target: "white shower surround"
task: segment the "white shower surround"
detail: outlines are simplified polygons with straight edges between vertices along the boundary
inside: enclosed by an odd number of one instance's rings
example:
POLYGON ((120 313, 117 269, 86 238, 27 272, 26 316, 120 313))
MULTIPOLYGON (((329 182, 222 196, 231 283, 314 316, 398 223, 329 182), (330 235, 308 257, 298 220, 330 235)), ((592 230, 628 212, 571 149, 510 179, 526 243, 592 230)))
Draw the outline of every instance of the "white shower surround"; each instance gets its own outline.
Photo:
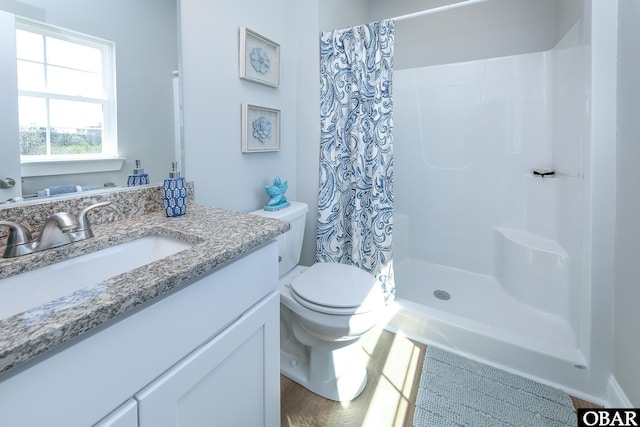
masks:
POLYGON ((593 396, 589 364, 589 345, 590 317, 586 285, 583 242, 587 219, 584 185, 585 153, 589 145, 587 49, 583 45, 578 24, 550 51, 404 70, 394 71, 394 126, 395 184, 394 255, 398 302, 390 308, 389 328, 572 391, 576 396, 593 396), (532 168, 555 168, 556 178, 533 177, 532 168), (432 290, 446 289, 453 296, 447 303, 433 297, 432 290))

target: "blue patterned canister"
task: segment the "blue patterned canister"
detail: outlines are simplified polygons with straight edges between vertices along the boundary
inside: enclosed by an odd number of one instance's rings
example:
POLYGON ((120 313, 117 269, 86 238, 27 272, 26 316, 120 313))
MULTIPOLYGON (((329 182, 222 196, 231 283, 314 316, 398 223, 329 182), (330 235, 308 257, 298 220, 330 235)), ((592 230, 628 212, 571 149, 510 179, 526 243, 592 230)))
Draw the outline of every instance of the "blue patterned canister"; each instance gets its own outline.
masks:
POLYGON ((187 190, 184 177, 179 177, 177 178, 169 178, 164 180, 163 191, 163 208, 167 217, 183 216, 186 212, 187 196, 187 190))
POLYGON ((150 183, 149 179, 149 175, 145 173, 143 168, 141 166, 141 160, 135 160, 135 167, 132 174, 128 176, 127 185, 128 187, 135 186, 146 185, 150 183))
POLYGON ((149 175, 145 173, 141 174, 133 174, 128 176, 127 186, 132 187, 130 186, 135 186, 146 185, 150 183, 149 179, 149 175))

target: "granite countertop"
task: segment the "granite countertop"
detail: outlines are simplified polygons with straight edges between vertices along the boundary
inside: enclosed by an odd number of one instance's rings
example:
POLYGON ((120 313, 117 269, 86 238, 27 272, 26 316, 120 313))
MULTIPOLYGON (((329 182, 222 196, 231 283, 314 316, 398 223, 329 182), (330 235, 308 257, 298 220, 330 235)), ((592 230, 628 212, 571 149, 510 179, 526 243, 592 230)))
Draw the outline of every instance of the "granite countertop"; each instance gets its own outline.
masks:
POLYGON ((185 216, 167 219, 161 211, 149 215, 93 226, 94 238, 61 247, 20 257, 0 260, 0 279, 9 276, 149 235, 161 235, 186 241, 195 245, 166 258, 135 269, 13 316, 0 320, 0 373, 7 371, 110 320, 154 299, 251 250, 289 230, 289 223, 259 216, 191 204, 185 216))

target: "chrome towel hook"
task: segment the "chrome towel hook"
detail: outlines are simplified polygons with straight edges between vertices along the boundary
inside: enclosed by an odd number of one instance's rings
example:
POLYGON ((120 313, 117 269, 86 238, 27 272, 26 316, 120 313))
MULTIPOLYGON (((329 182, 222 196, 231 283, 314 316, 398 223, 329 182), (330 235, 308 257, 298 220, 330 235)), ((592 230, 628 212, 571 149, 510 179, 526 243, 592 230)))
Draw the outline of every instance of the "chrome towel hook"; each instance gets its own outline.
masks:
POLYGON ((545 168, 536 168, 538 169, 533 169, 532 174, 533 172, 533 176, 537 176, 543 178, 548 177, 546 178, 555 177, 555 172, 553 169, 545 168))

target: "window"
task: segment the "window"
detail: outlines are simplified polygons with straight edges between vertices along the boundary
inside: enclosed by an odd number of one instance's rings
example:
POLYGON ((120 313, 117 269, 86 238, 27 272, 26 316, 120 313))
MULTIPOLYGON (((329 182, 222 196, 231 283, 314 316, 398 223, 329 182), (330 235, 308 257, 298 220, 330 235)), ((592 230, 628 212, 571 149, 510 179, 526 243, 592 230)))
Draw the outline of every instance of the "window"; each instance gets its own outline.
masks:
POLYGON ((18 82, 19 139, 22 163, 45 161, 112 158, 117 156, 115 100, 114 44, 108 41, 46 25, 19 19, 16 23, 16 39, 18 82))

